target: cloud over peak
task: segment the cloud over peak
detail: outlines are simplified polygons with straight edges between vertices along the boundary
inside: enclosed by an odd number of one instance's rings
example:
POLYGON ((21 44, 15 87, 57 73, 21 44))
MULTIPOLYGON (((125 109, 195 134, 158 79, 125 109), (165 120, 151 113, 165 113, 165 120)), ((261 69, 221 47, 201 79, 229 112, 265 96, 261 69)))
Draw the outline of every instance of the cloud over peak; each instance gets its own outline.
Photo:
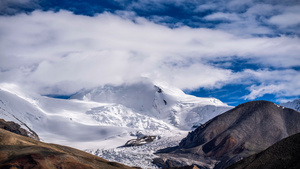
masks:
MULTIPOLYGON (((55 5, 54 1, 49 1, 45 12, 41 1, 15 1, 3 1, 2 3, 17 10, 19 5, 25 7, 29 4, 35 4, 31 12, 0 16, 0 83, 8 82, 21 84, 26 87, 31 88, 43 94, 68 94, 73 93, 83 88, 88 88, 108 84, 119 84, 146 77, 154 81, 164 81, 182 89, 195 90, 200 88, 215 89, 230 84, 247 84, 249 93, 244 95, 244 99, 254 99, 273 92, 277 97, 298 97, 300 93, 297 89, 299 69, 299 58, 300 48, 298 12, 299 7, 296 1, 281 2, 269 1, 238 1, 232 0, 225 5, 220 1, 201 2, 197 1, 168 1, 152 0, 152 8, 145 8, 149 2, 142 0, 133 2, 129 1, 115 1, 99 3, 99 11, 92 14, 83 14, 75 10, 79 5, 74 6, 74 11, 66 10, 62 3, 70 4, 64 1, 55 5), (176 13, 177 8, 180 12, 176 13)), ((6 10, 0 8, 3 14, 6 10)), ((86 4, 93 3, 87 0, 86 4)), ((79 2, 75 0, 74 4, 79 2)))

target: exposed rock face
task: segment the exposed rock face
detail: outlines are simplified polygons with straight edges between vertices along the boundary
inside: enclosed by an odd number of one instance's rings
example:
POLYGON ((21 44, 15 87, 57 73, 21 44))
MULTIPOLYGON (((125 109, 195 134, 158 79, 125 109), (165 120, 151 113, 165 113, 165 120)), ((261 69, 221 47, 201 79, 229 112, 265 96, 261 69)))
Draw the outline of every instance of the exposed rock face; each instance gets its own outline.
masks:
POLYGON ((135 139, 130 140, 126 142, 125 147, 134 146, 140 146, 151 142, 155 140, 157 136, 142 136, 142 137, 135 139))
POLYGON ((108 161, 101 158, 82 151, 78 150, 68 147, 52 144, 48 144, 34 140, 30 138, 15 134, 6 130, 0 129, 0 168, 23 168, 27 169, 31 168, 46 169, 52 168, 71 169, 111 169, 127 169, 132 168, 118 163, 108 161))
POLYGON ((178 167, 167 168, 170 169, 199 169, 197 166, 193 165, 190 166, 178 167))
POLYGON ((227 168, 228 169, 275 169, 273 168, 280 169, 286 169, 284 168, 293 169, 299 169, 300 167, 300 133, 298 133, 282 140, 276 143, 270 147, 263 151, 259 153, 246 158, 238 162, 227 168))
POLYGON ((23 136, 30 137, 36 140, 39 140, 39 138, 37 134, 33 135, 32 132, 30 132, 22 128, 21 127, 20 125, 14 122, 9 121, 9 122, 6 121, 2 119, 0 119, 0 128, 23 136))
POLYGON ((300 113, 294 110, 279 106, 271 102, 263 101, 254 101, 252 102, 244 103, 214 118, 198 128, 194 131, 188 134, 188 136, 182 140, 179 146, 162 150, 157 154, 164 158, 180 161, 189 165, 193 164, 202 165, 203 163, 210 164, 216 168, 224 168, 243 158, 263 150, 280 140, 293 134, 300 132, 300 113))

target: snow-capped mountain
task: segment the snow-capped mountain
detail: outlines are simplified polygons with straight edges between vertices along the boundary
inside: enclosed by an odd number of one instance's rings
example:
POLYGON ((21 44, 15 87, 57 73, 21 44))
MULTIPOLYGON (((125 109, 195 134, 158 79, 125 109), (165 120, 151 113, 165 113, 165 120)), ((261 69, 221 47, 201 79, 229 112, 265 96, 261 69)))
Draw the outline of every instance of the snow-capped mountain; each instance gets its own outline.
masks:
POLYGON ((281 105, 281 106, 293 109, 297 111, 300 111, 300 99, 296 99, 293 101, 291 101, 284 103, 279 104, 281 105))
POLYGON ((74 147, 82 150, 86 150, 97 155, 117 161, 122 162, 122 157, 127 151, 134 152, 132 156, 128 156, 129 160, 125 160, 127 165, 135 165, 147 167, 151 166, 151 158, 146 158, 144 162, 134 157, 135 153, 135 148, 131 148, 115 149, 125 144, 128 140, 137 138, 137 134, 153 135, 160 136, 160 139, 156 140, 148 145, 143 146, 137 149, 145 148, 149 150, 142 153, 138 152, 139 156, 148 156, 157 150, 178 142, 195 126, 200 125, 231 108, 217 99, 213 98, 201 98, 185 94, 179 89, 162 84, 156 84, 146 81, 136 83, 119 85, 119 86, 108 85, 87 90, 82 90, 69 99, 57 99, 30 93, 23 91, 16 86, 11 84, 0 84, 0 117, 8 121, 13 121, 19 124, 24 128, 37 133, 42 141, 60 144, 74 147), (121 156, 115 155, 113 159, 109 156, 117 152, 121 156))
MULTIPOLYGON (((93 101, 101 103, 112 103, 116 104, 115 107, 119 107, 121 105, 130 110, 144 116, 148 116, 157 119, 161 119, 167 123, 169 123, 181 129, 185 129, 190 130, 193 126, 204 123, 215 116, 232 108, 219 100, 214 98, 201 98, 185 94, 182 90, 161 84, 154 84, 148 81, 145 81, 133 84, 126 84, 119 86, 107 85, 102 87, 98 87, 90 90, 82 90, 70 98, 88 101, 93 101)), ((103 110, 99 110, 97 114, 95 110, 96 115, 93 118, 98 118, 102 113, 103 110)))

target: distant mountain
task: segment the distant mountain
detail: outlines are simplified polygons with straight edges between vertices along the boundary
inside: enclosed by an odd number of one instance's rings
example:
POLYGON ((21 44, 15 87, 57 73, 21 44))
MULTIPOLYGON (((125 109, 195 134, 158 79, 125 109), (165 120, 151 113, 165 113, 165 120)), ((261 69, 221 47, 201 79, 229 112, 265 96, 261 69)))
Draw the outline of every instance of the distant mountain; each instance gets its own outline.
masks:
POLYGON ((234 164, 227 168, 228 169, 272 169, 276 168, 277 169, 299 169, 300 167, 300 133, 293 135, 286 138, 276 143, 270 147, 263 151, 259 153, 246 158, 234 164))
POLYGON ((300 113, 291 109, 282 107, 271 102, 265 101, 254 101, 242 104, 216 117, 199 127, 180 142, 179 146, 161 150, 158 152, 159 158, 154 160, 159 164, 164 167, 182 166, 195 164, 199 166, 210 168, 213 167, 217 169, 226 167, 241 159, 263 150, 282 139, 289 136, 300 132, 300 113))
POLYGON ((296 99, 296 100, 290 102, 282 103, 280 105, 285 107, 293 109, 300 112, 300 99, 296 99))
POLYGON ((128 169, 132 168, 118 163, 108 161, 101 158, 79 150, 72 148, 58 145, 54 144, 49 144, 37 141, 27 137, 21 136, 3 129, 0 129, 0 168, 33 168, 46 169, 51 168, 74 169, 88 169, 86 168, 95 169, 128 169))

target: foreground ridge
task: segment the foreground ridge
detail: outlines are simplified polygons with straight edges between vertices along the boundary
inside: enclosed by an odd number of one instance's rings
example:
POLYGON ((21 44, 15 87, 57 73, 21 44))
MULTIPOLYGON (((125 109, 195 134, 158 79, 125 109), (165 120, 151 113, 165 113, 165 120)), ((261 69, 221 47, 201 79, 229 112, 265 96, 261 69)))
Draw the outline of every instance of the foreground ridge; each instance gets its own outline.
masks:
POLYGON ((87 168, 96 169, 115 169, 119 168, 124 169, 128 169, 132 168, 118 163, 108 161, 101 158, 79 150, 72 148, 64 146, 53 144, 49 144, 34 140, 28 137, 21 136, 3 129, 0 129, 0 168, 9 168, 13 167, 18 168, 35 168, 46 169, 51 168, 74 169, 72 168, 83 169, 87 168))

